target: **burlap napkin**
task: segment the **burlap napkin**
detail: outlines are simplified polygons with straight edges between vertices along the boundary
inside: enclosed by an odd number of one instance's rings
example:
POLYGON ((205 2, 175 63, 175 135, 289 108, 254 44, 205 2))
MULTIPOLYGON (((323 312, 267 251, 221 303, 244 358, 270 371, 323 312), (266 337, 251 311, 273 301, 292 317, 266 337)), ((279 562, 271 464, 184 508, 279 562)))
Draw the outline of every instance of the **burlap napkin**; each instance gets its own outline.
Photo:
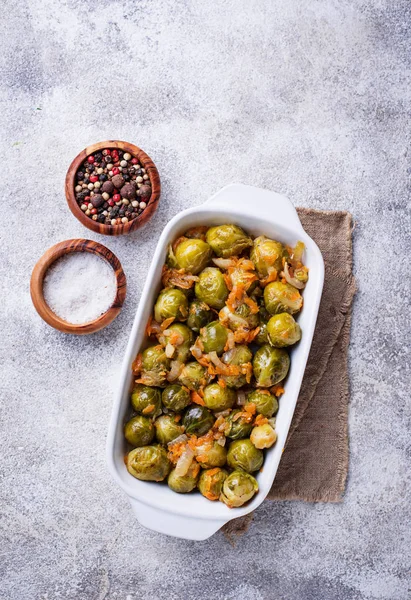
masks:
MULTIPOLYGON (((310 502, 340 502, 344 491, 348 466, 348 414, 349 386, 347 362, 352 303, 356 288, 352 272, 352 218, 349 213, 338 211, 322 211, 300 208, 298 212, 303 227, 319 246, 325 262, 325 278, 323 294, 313 341, 296 409, 283 456, 272 488, 267 498, 274 500, 302 500, 310 502)), ((241 533, 246 529, 250 520, 248 516, 243 519, 236 519, 225 526, 225 533, 229 536, 233 533, 241 533)))

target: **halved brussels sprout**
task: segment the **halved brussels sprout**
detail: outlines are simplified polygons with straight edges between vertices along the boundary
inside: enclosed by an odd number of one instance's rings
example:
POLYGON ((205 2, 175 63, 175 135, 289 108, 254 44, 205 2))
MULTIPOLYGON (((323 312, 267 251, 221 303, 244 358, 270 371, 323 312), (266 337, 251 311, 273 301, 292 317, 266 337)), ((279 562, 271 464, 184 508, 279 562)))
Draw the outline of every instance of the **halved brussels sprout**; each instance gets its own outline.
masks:
POLYGON ((189 313, 187 321, 187 326, 195 332, 199 332, 201 328, 205 327, 205 326, 215 318, 215 314, 210 308, 207 304, 198 299, 194 299, 191 303, 189 307, 189 313))
POLYGON ((225 419, 229 426, 225 431, 226 436, 233 440, 242 439, 249 437, 253 427, 252 423, 242 414, 245 412, 240 409, 234 409, 225 419))
POLYGON ((276 397, 267 390, 253 390, 247 397, 247 404, 254 403, 257 413, 269 418, 276 414, 278 410, 278 401, 276 397))
POLYGON ((131 397, 131 402, 133 407, 136 412, 147 417, 157 417, 161 412, 161 393, 158 388, 146 386, 138 383, 133 390, 131 397))
POLYGON ((283 283, 279 281, 275 281, 266 285, 264 292, 264 301, 267 311, 272 315, 280 313, 285 313, 294 314, 301 310, 303 302, 302 296, 296 288, 287 283, 283 283))
POLYGON ((166 338, 172 342, 173 335, 173 331, 184 338, 184 342, 175 346, 176 349, 173 355, 173 360, 177 360, 180 362, 185 362, 191 355, 190 348, 192 344, 193 340, 193 334, 187 325, 180 323, 174 323, 168 327, 168 332, 172 333, 166 338))
POLYGON ((167 476, 171 469, 171 464, 168 458, 166 450, 162 447, 158 445, 152 445, 136 448, 129 453, 126 458, 126 466, 129 473, 138 479, 146 481, 163 481, 167 476))
POLYGON ((145 446, 151 443, 154 437, 154 427, 151 420, 141 415, 137 415, 131 419, 125 424, 124 431, 125 437, 130 444, 136 447, 145 446))
POLYGON ((201 365, 197 361, 193 361, 186 364, 182 369, 178 379, 180 383, 192 391, 196 391, 200 389, 200 387, 207 385, 211 381, 212 377, 209 374, 206 368, 201 365))
POLYGON ((200 465, 193 463, 190 467, 186 475, 176 475, 176 469, 173 469, 170 473, 167 480, 168 485, 174 492, 181 493, 189 493, 196 487, 199 475, 200 469, 200 465))
POLYGON ((228 507, 233 508, 242 506, 253 497, 258 490, 258 484, 255 478, 249 474, 242 471, 234 471, 227 477, 225 479, 220 497, 220 500, 225 503, 228 507))
POLYGON ((225 465, 226 461, 227 454, 227 450, 222 446, 215 441, 211 442, 207 440, 203 444, 196 447, 196 459, 201 465, 204 468, 221 467, 225 465))
POLYGON ((164 407, 175 412, 181 412, 184 408, 190 404, 191 400, 190 394, 188 390, 182 386, 177 384, 173 384, 167 386, 162 393, 162 403, 164 407))
POLYGON ((205 407, 198 405, 194 405, 189 407, 188 407, 183 418, 183 425, 187 434, 201 436, 208 432, 211 427, 213 426, 215 419, 211 412, 205 407))
POLYGON ((195 285, 195 294, 198 299, 204 302, 212 308, 219 310, 223 307, 229 294, 222 272, 218 268, 208 267, 200 273, 199 278, 195 285))
POLYGON ((167 373, 170 367, 170 361, 167 357, 163 348, 159 345, 147 347, 142 353, 142 369, 141 376, 151 385, 163 386, 166 382, 167 373))
POLYGON ((213 321, 201 329, 200 335, 199 337, 204 349, 205 353, 215 352, 218 354, 222 353, 227 342, 228 334, 227 329, 218 321, 213 321))
POLYGON ((200 239, 194 239, 192 238, 181 241, 175 249, 174 252, 175 259, 179 268, 183 269, 187 272, 194 274, 198 273, 204 269, 210 260, 212 254, 212 250, 208 243, 200 239))
POLYGON ((273 348, 267 344, 258 349, 253 360, 253 371, 256 381, 258 387, 270 387, 278 383, 284 379, 288 372, 290 364, 290 359, 287 351, 283 349, 273 348))
POLYGON ((161 291, 155 304, 154 313, 155 320, 160 323, 169 318, 174 318, 178 321, 186 320, 188 313, 188 302, 186 294, 182 290, 175 288, 166 288, 161 291))
POLYGON ((203 399, 205 404, 208 409, 215 411, 221 411, 226 410, 233 407, 236 401, 236 393, 231 389, 227 387, 222 387, 217 383, 212 383, 204 388, 204 395, 203 399))
POLYGON ((220 310, 219 317, 223 323, 224 323, 233 331, 246 328, 252 329, 258 326, 259 322, 258 314, 252 313, 250 307, 244 303, 237 307, 233 313, 226 305, 220 310))
POLYGON ((252 241, 250 237, 246 235, 244 231, 238 226, 230 224, 229 224, 212 227, 207 231, 206 240, 211 247, 215 254, 219 257, 227 258, 239 254, 248 247, 252 245, 252 241))
POLYGON ((274 268, 279 273, 282 269, 282 258, 287 255, 285 248, 280 242, 267 238, 264 236, 259 236, 254 240, 252 249, 250 255, 250 257, 253 262, 260 277, 267 277, 270 268, 274 268))
POLYGON ((201 494, 207 498, 208 500, 215 501, 219 499, 222 490, 223 484, 228 474, 226 470, 219 468, 213 468, 211 469, 203 470, 200 476, 198 483, 198 488, 201 494))
POLYGON ((232 442, 229 447, 227 455, 227 463, 229 467, 235 470, 238 469, 251 473, 259 470, 263 464, 264 456, 262 451, 257 449, 249 439, 239 439, 232 442))
POLYGON ((264 449, 269 448, 275 443, 277 439, 277 435, 273 428, 268 423, 254 427, 252 431, 250 436, 250 440, 257 449, 264 449))
POLYGON ((285 347, 292 345, 299 341, 301 338, 301 329, 294 319, 293 316, 287 313, 281 313, 271 317, 267 325, 268 340, 271 345, 278 348, 285 347))
POLYGON ((157 441, 162 444, 166 445, 175 439, 182 434, 184 430, 182 426, 177 423, 174 416, 170 415, 162 415, 154 421, 155 432, 157 441))
MULTIPOLYGON (((245 345, 238 345, 224 353, 221 360, 226 364, 239 366, 251 362, 252 358, 252 354, 249 348, 245 345)), ((223 376, 222 378, 228 387, 233 388, 239 388, 246 384, 246 375, 242 374, 237 375, 223 376)))

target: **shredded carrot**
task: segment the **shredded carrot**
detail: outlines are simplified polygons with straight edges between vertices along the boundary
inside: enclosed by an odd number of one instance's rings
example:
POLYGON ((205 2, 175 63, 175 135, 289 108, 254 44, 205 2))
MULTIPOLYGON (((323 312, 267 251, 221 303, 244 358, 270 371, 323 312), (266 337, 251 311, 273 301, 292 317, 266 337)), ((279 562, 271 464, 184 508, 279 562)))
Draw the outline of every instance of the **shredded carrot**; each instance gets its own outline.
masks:
POLYGON ((142 414, 144 414, 144 415, 152 413, 155 409, 155 405, 153 404, 151 404, 147 406, 142 410, 142 414))
POLYGON ((181 415, 179 414, 178 414, 176 416, 175 414, 174 420, 177 424, 181 419, 181 415))
POLYGON ((282 385, 278 384, 270 388, 270 390, 276 397, 280 397, 284 392, 285 391, 282 385))
POLYGON ((161 323, 161 328, 163 331, 167 329, 173 322, 175 319, 175 317, 171 317, 163 321, 162 325, 161 323))
POLYGON ((223 380, 219 378, 218 377, 218 382, 217 380, 218 385, 222 388, 226 388, 226 382, 223 380))
POLYGON ((256 407, 255 403, 251 402, 248 402, 244 407, 245 412, 250 414, 253 415, 256 413, 256 407))
POLYGON ((140 374, 142 367, 142 355, 140 352, 136 357, 132 364, 132 371, 134 375, 136 375, 140 374))
POLYGON ((262 415, 260 414, 258 414, 255 419, 254 423, 257 427, 258 426, 268 423, 268 419, 262 415))
POLYGON ((194 391, 191 391, 191 394, 190 394, 192 402, 201 406, 205 406, 204 400, 201 397, 198 392, 194 391))

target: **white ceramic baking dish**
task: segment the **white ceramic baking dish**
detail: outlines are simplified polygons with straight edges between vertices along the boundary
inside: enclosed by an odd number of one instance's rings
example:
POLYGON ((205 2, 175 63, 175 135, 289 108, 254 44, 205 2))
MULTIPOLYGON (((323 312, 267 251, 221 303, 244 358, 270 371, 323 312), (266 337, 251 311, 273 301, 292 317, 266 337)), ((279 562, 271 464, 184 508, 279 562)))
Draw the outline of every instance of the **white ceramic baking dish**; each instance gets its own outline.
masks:
POLYGON ((160 238, 151 263, 127 347, 122 367, 120 383, 113 407, 107 442, 107 455, 109 468, 113 477, 127 495, 139 522, 145 527, 168 535, 195 540, 203 540, 212 535, 230 519, 240 517, 256 509, 262 502, 271 488, 281 457, 295 408, 312 340, 323 286, 324 266, 321 254, 316 244, 304 231, 295 209, 289 200, 282 195, 265 190, 238 184, 232 184, 222 189, 201 206, 186 210, 176 215, 165 228, 160 238), (303 333, 301 341, 291 352, 291 366, 277 416, 276 428, 278 439, 274 447, 267 451, 263 471, 258 474, 259 492, 248 505, 231 510, 221 502, 210 502, 198 493, 182 495, 172 492, 167 485, 141 481, 134 478, 127 472, 124 462, 125 446, 123 434, 124 420, 129 411, 129 400, 132 383, 131 364, 145 340, 145 328, 160 287, 161 270, 164 263, 168 244, 190 227, 201 225, 211 226, 225 223, 236 223, 254 236, 264 234, 292 246, 299 240, 305 242, 306 250, 304 261, 310 272, 309 281, 304 291, 304 306, 298 318, 303 333))

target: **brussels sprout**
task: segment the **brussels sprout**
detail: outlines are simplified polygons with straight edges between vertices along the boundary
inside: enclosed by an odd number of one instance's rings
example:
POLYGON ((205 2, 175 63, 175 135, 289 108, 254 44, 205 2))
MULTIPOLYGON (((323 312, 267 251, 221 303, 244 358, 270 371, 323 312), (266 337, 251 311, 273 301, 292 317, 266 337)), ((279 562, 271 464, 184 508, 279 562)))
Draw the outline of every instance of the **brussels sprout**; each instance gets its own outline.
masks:
POLYGON ((172 342, 173 334, 174 332, 184 339, 184 343, 179 343, 175 346, 176 350, 173 356, 173 359, 183 363, 191 356, 190 348, 192 344, 193 340, 193 334, 187 325, 180 323, 174 323, 168 327, 168 332, 172 333, 166 338, 172 342))
POLYGON ((257 413, 269 418, 276 414, 278 410, 278 401, 276 397, 267 390, 253 390, 247 397, 247 404, 254 403, 257 413))
POLYGON ((242 471, 234 471, 225 479, 220 497, 220 500, 226 504, 230 508, 240 507, 252 498, 258 490, 258 484, 255 478, 249 474, 242 471))
POLYGON ((154 421, 155 432, 157 441, 162 444, 166 445, 179 436, 184 432, 183 427, 179 425, 175 420, 175 417, 171 415, 162 415, 154 421))
POLYGON ((167 456, 166 450, 162 447, 158 445, 152 445, 134 449, 126 456, 126 464, 128 472, 138 479, 146 481, 161 481, 165 479, 171 470, 171 464, 167 456))
POLYGON ((199 276, 199 280, 195 285, 195 294, 198 299, 204 302, 214 309, 220 310, 224 305, 229 293, 222 273, 218 268, 208 267, 202 271, 199 276))
POLYGON ((212 251, 208 243, 200 239, 185 239, 179 243, 174 252, 175 259, 179 268, 183 269, 188 272, 193 274, 197 274, 205 268, 211 257, 212 251))
POLYGON ((206 240, 211 247, 215 254, 219 257, 227 258, 239 254, 248 247, 252 245, 252 241, 239 226, 229 224, 212 227, 207 231, 206 240))
POLYGON ((226 461, 227 453, 226 449, 215 441, 211 442, 207 440, 204 443, 197 446, 196 449, 197 450, 196 459, 204 468, 221 467, 225 465, 226 461))
POLYGON ((258 326, 259 322, 258 314, 252 314, 249 306, 245 303, 238 306, 233 313, 226 305, 220 311, 219 316, 222 322, 226 323, 230 329, 234 331, 245 328, 252 329, 258 326))
POLYGON ((261 321, 260 319, 260 326, 259 324, 260 329, 257 335, 254 339, 254 342, 259 345, 267 344, 269 342, 268 338, 267 329, 267 322, 261 321))
POLYGON ((147 380, 149 379, 151 385, 163 386, 166 382, 166 376, 170 366, 170 361, 167 357, 163 348, 159 345, 147 347, 142 353, 142 376, 147 380))
POLYGON ((290 364, 290 359, 286 350, 274 348, 267 344, 258 349, 253 360, 253 371, 258 387, 270 387, 278 383, 284 379, 288 372, 290 364))
POLYGON ((203 470, 200 476, 198 483, 198 488, 201 494, 207 498, 208 500, 215 501, 219 499, 222 490, 223 484, 228 474, 226 470, 219 468, 212 468, 214 469, 203 470))
POLYGON ((298 342, 301 338, 301 329, 294 319, 293 316, 287 313, 281 313, 271 317, 267 325, 268 340, 271 345, 278 348, 289 346, 298 342))
POLYGON ((225 431, 226 436, 233 440, 248 438, 252 430, 253 426, 242 413, 245 412, 240 409, 235 409, 225 419, 229 426, 225 431), (239 413, 241 416, 239 417, 239 413))
POLYGON ((215 419, 211 412, 205 407, 198 405, 194 405, 189 407, 188 407, 183 418, 183 424, 186 433, 191 435, 194 434, 200 436, 208 432, 211 427, 213 426, 215 419))
POLYGON ((168 485, 174 492, 181 493, 189 493, 196 487, 199 475, 200 470, 200 466, 194 462, 190 467, 186 475, 177 475, 175 469, 172 470, 169 475, 167 481, 168 485))
POLYGON ((209 306, 200 300, 194 299, 191 303, 189 307, 189 312, 187 322, 188 327, 195 332, 199 332, 201 328, 205 326, 215 318, 215 313, 211 310, 209 306))
POLYGON ((213 351, 218 354, 222 353, 227 342, 228 334, 227 329, 218 321, 214 321, 203 327, 201 331, 199 336, 205 352, 207 354, 213 351))
POLYGON ((180 385, 176 384, 172 384, 167 386, 162 393, 162 402, 164 407, 175 412, 181 412, 184 408, 190 404, 191 400, 190 394, 188 390, 180 385))
POLYGON ((137 384, 132 393, 131 400, 132 406, 136 412, 147 417, 157 417, 161 412, 161 392, 157 388, 146 386, 141 384, 137 384))
POLYGON ((267 424, 260 425, 253 428, 250 436, 250 440, 257 449, 264 449, 269 448, 275 443, 277 439, 277 435, 273 428, 267 423, 267 424))
POLYGON ((196 391, 201 387, 208 384, 212 378, 208 373, 205 367, 204 367, 195 361, 186 364, 182 369, 179 378, 179 382, 190 390, 196 391))
POLYGON ((145 417, 139 415, 134 417, 126 423, 124 430, 125 437, 129 443, 136 447, 145 446, 152 442, 154 435, 154 427, 152 421, 145 417))
POLYGON ((188 309, 188 302, 186 294, 182 290, 175 288, 168 288, 162 290, 159 295, 155 304, 154 313, 155 320, 160 323, 169 318, 174 318, 179 321, 187 319, 188 309))
POLYGON ((267 285, 264 291, 264 301, 267 311, 272 315, 285 312, 285 313, 294 314, 301 310, 303 301, 301 296, 298 290, 289 284, 276 281, 267 285))
POLYGON ((264 236, 259 236, 254 241, 252 251, 251 249, 250 257, 253 262, 260 277, 266 277, 268 274, 270 266, 271 267, 275 268, 277 272, 281 272, 283 264, 282 261, 283 257, 287 255, 285 248, 280 242, 267 238, 264 236))
POLYGON ((231 389, 227 387, 223 388, 217 383, 212 383, 205 387, 204 392, 204 402, 207 408, 214 411, 221 411, 226 410, 233 407, 235 403, 236 399, 236 393, 231 389))
MULTIPOLYGON (((228 365, 234 365, 239 366, 251 362, 252 358, 252 353, 246 345, 238 345, 224 353, 222 357, 223 362, 228 365)), ((247 380, 244 374, 224 376, 222 378, 230 388, 239 388, 246 384, 247 380)))
POLYGON ((231 469, 239 469, 251 473, 260 469, 263 463, 264 457, 263 452, 257 449, 249 439, 239 439, 230 443, 227 455, 227 463, 231 469))

